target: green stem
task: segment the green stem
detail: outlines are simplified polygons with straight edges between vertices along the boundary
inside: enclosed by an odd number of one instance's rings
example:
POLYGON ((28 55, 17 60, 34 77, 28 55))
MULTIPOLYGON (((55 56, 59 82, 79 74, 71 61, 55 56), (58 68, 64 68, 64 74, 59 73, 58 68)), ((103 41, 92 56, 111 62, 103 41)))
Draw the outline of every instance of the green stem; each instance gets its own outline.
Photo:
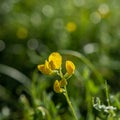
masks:
POLYGON ((105 85, 106 95, 108 106, 110 106, 110 101, 108 88, 106 79, 105 81, 105 85))
POLYGON ((78 120, 77 116, 74 110, 71 102, 68 95, 67 91, 66 86, 64 87, 65 91, 64 94, 68 103, 70 108, 71 108, 73 115, 75 118, 75 120, 78 120))
MULTIPOLYGON (((105 88, 106 92, 105 90, 106 94, 106 96, 108 105, 109 107, 111 103, 110 102, 109 90, 108 89, 107 80, 105 80, 105 88)), ((113 120, 113 118, 115 115, 115 114, 114 110, 110 110, 109 113, 108 120, 113 120)))

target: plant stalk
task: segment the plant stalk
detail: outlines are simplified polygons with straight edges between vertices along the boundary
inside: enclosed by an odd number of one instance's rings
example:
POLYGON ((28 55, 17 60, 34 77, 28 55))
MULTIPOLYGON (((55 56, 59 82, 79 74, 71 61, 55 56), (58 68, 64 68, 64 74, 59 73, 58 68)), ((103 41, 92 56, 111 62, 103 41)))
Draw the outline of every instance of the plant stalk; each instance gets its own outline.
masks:
POLYGON ((70 108, 75 119, 75 120, 79 120, 78 119, 73 107, 68 95, 67 91, 66 86, 64 87, 65 91, 63 94, 64 94, 68 104, 70 108))

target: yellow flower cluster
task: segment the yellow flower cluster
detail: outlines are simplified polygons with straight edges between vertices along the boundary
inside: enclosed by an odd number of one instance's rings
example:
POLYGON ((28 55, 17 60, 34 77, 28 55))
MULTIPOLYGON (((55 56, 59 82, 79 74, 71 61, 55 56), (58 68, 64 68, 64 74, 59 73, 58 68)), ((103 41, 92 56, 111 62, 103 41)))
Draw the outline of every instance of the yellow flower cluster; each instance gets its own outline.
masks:
POLYGON ((59 53, 55 52, 54 52, 51 54, 50 55, 48 59, 48 62, 46 59, 45 64, 40 65, 36 66, 38 67, 38 71, 39 70, 44 74, 51 74, 55 71, 53 70, 60 69, 62 62, 62 58, 59 53))
POLYGON ((62 56, 57 52, 53 52, 53 54, 52 52, 48 58, 48 60, 45 60, 45 63, 37 66, 39 71, 40 71, 44 74, 52 75, 50 74, 55 73, 57 73, 61 78, 61 80, 55 80, 54 85, 53 87, 55 92, 58 93, 62 93, 64 90, 64 86, 68 85, 67 84, 67 78, 69 78, 73 73, 74 75, 75 67, 75 66, 73 62, 72 61, 68 61, 68 59, 65 64, 66 70, 66 74, 65 72, 64 76, 61 70, 62 60, 62 56))

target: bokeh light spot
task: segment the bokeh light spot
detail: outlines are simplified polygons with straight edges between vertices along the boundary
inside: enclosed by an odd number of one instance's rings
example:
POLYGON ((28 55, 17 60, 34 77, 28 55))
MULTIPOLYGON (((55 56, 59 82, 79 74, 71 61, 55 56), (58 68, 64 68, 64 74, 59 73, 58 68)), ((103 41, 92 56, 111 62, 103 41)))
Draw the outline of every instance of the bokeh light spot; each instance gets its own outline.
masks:
POLYGON ((99 22, 101 21, 101 17, 99 13, 97 12, 93 12, 92 14, 91 12, 90 19, 94 24, 100 23, 99 22))
POLYGON ((33 13, 30 20, 33 26, 37 27, 38 26, 41 24, 41 18, 40 14, 36 13, 33 13))
POLYGON ((72 32, 74 32, 75 31, 77 27, 75 23, 73 22, 68 22, 66 26, 67 31, 72 32))
POLYGON ((56 29, 62 29, 64 25, 63 19, 58 18, 54 20, 53 27, 56 29))
POLYGON ((109 8, 107 4, 101 4, 98 9, 98 10, 100 13, 100 14, 104 16, 104 15, 108 14, 109 10, 109 8))
POLYGON ((75 6, 79 7, 84 5, 85 4, 85 0, 73 0, 75 6))
POLYGON ((0 40, 0 52, 4 50, 6 45, 5 46, 5 42, 2 40, 0 40))
POLYGON ((54 13, 54 11, 53 7, 49 5, 45 5, 42 10, 43 14, 48 17, 52 17, 54 13))
POLYGON ((6 117, 10 115, 10 109, 6 106, 5 106, 2 108, 2 112, 3 116, 7 116, 6 117))
POLYGON ((39 45, 38 40, 34 39, 30 39, 29 41, 28 39, 27 45, 29 49, 33 50, 37 49, 39 45))
POLYGON ((28 35, 28 30, 24 27, 20 27, 17 32, 17 37, 21 39, 25 39, 28 35))
POLYGON ((11 4, 8 2, 4 2, 1 7, 2 11, 6 13, 10 12, 11 8, 11 4))
POLYGON ((83 49, 85 50, 83 51, 87 54, 90 54, 96 51, 97 49, 97 45, 94 43, 89 43, 85 45, 83 49))

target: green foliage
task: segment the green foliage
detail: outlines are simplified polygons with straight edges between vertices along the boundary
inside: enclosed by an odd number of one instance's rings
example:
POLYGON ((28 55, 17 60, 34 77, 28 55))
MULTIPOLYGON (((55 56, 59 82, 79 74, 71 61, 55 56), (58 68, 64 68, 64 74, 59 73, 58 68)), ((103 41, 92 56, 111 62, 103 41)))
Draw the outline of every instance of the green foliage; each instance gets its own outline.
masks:
POLYGON ((55 94, 53 90, 54 77, 44 76, 37 70, 37 65, 40 63, 44 63, 44 61, 51 52, 58 51, 64 56, 64 60, 70 59, 75 63, 76 67, 75 75, 70 78, 68 86, 68 93, 73 104, 75 110, 79 119, 80 120, 94 120, 107 119, 120 120, 120 94, 119 90, 120 86, 120 52, 119 48, 120 42, 120 23, 119 21, 120 17, 119 8, 120 0, 96 0, 98 1, 90 0, 20 0, 0 0, 0 120, 73 120, 71 111, 63 95, 55 94), (108 114, 100 109, 102 105, 107 109, 111 106, 116 109, 114 112, 115 116, 110 118, 108 114), (108 91, 108 95, 106 95, 106 89, 104 80, 107 80, 108 91), (92 97, 99 98, 100 102, 96 101, 92 102, 92 97), (110 104, 108 106, 107 96, 110 98, 110 104), (68 49, 73 51, 63 51, 68 49), (94 105, 98 105, 95 108, 94 105))

